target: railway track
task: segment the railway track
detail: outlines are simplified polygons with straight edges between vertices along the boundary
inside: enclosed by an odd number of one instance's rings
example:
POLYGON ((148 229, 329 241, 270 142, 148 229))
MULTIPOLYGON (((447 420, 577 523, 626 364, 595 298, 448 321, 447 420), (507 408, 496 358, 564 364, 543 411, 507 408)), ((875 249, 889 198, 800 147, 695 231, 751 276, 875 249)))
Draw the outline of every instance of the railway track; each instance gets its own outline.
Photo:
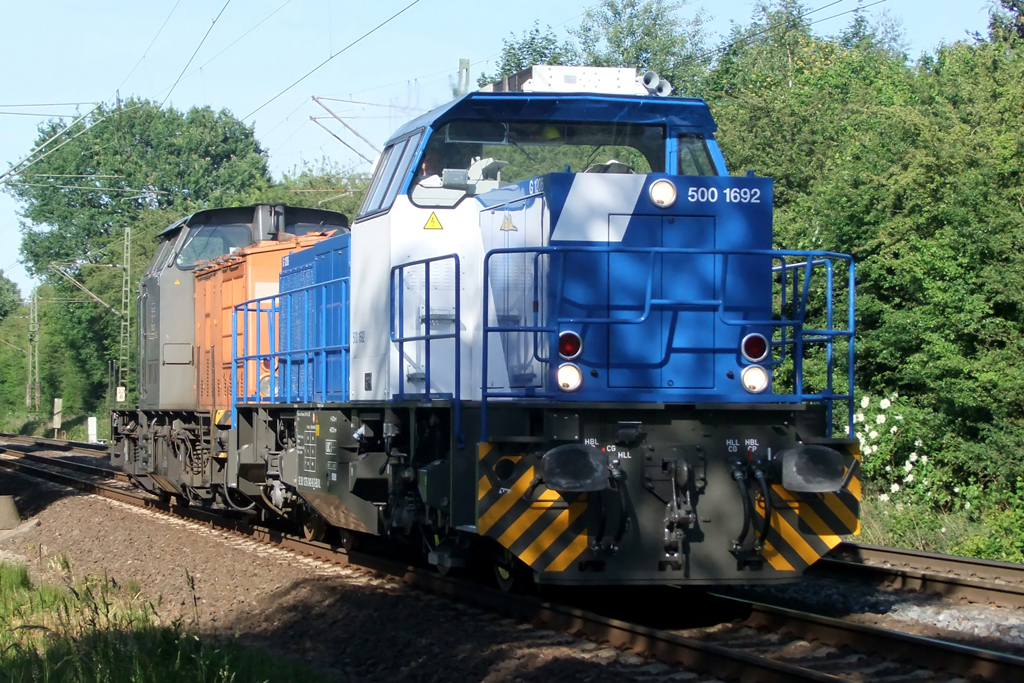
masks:
POLYGON ((815 571, 832 575, 840 575, 887 585, 900 589, 912 590, 980 603, 1017 608, 1024 607, 1024 565, 943 555, 921 551, 891 548, 855 543, 842 543, 828 556, 815 564, 815 571))
POLYGON ((617 619, 614 610, 593 610, 527 596, 507 594, 467 581, 441 577, 432 572, 390 559, 347 551, 329 544, 307 541, 297 536, 193 508, 167 505, 147 494, 128 489, 112 470, 42 454, 39 448, 50 444, 13 443, 0 435, 0 467, 126 503, 156 510, 332 563, 364 569, 394 577, 414 587, 616 647, 625 648, 725 680, 753 682, 873 680, 894 683, 922 680, 947 681, 1024 681, 1024 658, 946 642, 716 595, 704 606, 718 614, 738 614, 741 618, 717 627, 690 629, 665 628, 662 617, 666 614, 686 615, 693 606, 690 592, 669 589, 657 592, 657 610, 617 619))

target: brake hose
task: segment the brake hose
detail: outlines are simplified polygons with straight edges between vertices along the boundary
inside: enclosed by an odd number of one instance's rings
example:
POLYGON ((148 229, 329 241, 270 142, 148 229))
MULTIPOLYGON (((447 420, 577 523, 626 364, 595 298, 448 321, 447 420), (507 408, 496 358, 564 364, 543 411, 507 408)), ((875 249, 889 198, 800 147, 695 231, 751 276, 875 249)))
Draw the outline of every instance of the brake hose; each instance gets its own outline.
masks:
POLYGON ((751 524, 752 507, 746 484, 746 476, 741 468, 734 468, 732 472, 733 477, 739 487, 743 504, 743 525, 740 535, 733 542, 733 549, 739 549, 744 542, 751 524))
POLYGON ((766 473, 758 468, 755 472, 755 477, 760 485, 765 507, 763 519, 760 532, 755 544, 757 549, 764 548, 770 528, 772 512, 772 506, 770 494, 770 489, 766 473))

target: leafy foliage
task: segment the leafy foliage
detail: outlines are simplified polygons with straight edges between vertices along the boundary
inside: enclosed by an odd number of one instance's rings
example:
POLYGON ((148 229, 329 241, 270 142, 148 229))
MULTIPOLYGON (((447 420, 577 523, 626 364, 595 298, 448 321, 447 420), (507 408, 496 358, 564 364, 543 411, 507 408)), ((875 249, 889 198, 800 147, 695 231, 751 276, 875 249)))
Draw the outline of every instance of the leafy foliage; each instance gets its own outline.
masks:
MULTIPOLYGON (((51 262, 92 261, 92 252, 146 211, 156 209, 186 213, 210 203, 218 205, 249 189, 270 184, 265 157, 249 128, 227 111, 215 112, 206 106, 183 113, 145 100, 130 99, 114 107, 102 106, 59 139, 64 144, 29 167, 34 176, 23 176, 8 190, 25 205, 23 251, 27 269, 36 274, 44 272, 51 262)), ((60 132, 64 124, 54 121, 40 128, 37 146, 60 132)))
POLYGON ((498 62, 497 74, 490 76, 483 74, 478 78, 478 86, 482 87, 498 80, 505 76, 509 76, 536 64, 555 65, 566 65, 578 63, 579 57, 574 46, 568 42, 560 43, 549 26, 542 32, 539 22, 535 22, 532 28, 518 38, 514 36, 503 40, 503 47, 498 62))
POLYGON ((3 275, 3 271, 0 269, 0 323, 21 306, 21 300, 20 293, 16 285, 9 279, 3 275))
POLYGON ((537 64, 633 67, 642 72, 651 69, 666 77, 683 94, 693 94, 706 70, 701 58, 705 52, 706 33, 704 27, 706 20, 701 11, 688 19, 681 19, 678 12, 687 4, 687 0, 604 0, 585 13, 579 26, 569 31, 572 39, 560 42, 550 27, 542 31, 538 23, 518 37, 513 35, 503 41, 503 48, 495 76, 481 75, 477 84, 483 86, 537 64))
MULTIPOLYGON (((30 272, 47 275, 40 294, 40 365, 44 407, 53 396, 63 397, 66 415, 93 414, 105 404, 113 362, 118 358, 120 316, 85 297, 77 288, 48 269, 57 263, 114 310, 120 307, 124 229, 132 228, 132 284, 136 284, 155 247, 157 233, 173 222, 201 208, 269 202, 328 208, 354 214, 367 178, 325 164, 298 169, 278 183, 270 181, 264 153, 249 128, 228 112, 196 107, 185 113, 133 98, 118 106, 98 109, 82 124, 57 138, 65 144, 29 167, 34 176, 24 176, 8 190, 23 203, 25 224, 22 254, 30 272)), ((0 357, 11 357, 0 373, 13 376, 0 393, 0 399, 9 410, 22 405, 25 371, 24 352, 4 344, 0 357)), ((0 337, 22 350, 27 343, 25 325, 0 326, 0 337)), ((8 281, 0 278, 0 322, 7 308, 8 281)), ((62 128, 55 121, 41 128, 39 142, 46 141, 62 128)))
POLYGON ((607 0, 587 11, 580 25, 572 34, 579 41, 581 62, 589 65, 637 68, 639 74, 652 69, 667 78, 682 94, 694 94, 704 72, 704 65, 699 58, 705 51, 706 33, 704 27, 706 19, 701 10, 688 20, 680 18, 680 10, 687 4, 686 0, 607 0))

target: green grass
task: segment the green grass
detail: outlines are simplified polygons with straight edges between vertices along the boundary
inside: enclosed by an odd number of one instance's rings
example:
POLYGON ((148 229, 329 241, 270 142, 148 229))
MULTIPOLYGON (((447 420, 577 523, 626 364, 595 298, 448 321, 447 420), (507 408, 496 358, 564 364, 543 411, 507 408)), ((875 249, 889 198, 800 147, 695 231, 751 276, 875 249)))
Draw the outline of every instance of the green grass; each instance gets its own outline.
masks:
MULTIPOLYGON (((52 414, 48 413, 29 414, 25 410, 0 412, 0 432, 49 437, 53 438, 54 432, 51 426, 52 414)), ((64 437, 71 440, 86 441, 88 437, 87 415, 77 415, 65 413, 63 417, 61 430, 64 437)), ((106 409, 98 410, 94 415, 97 419, 97 435, 99 439, 108 439, 110 431, 109 414, 106 409)))
MULTIPOLYGON (((315 682, 321 679, 299 665, 240 648, 230 643, 221 643, 199 636, 184 620, 162 625, 152 605, 141 598, 136 586, 121 587, 111 581, 94 577, 61 587, 33 585, 25 566, 0 563, 0 678, 1 682, 66 683, 284 683, 315 682)), ((70 568, 65 557, 51 564, 57 569, 70 568)))
POLYGON ((962 510, 945 512, 926 505, 879 502, 877 496, 867 495, 862 505, 862 533, 858 541, 880 545, 1010 562, 1024 563, 1024 506, 1015 500, 1009 503, 981 505, 969 511, 962 510))

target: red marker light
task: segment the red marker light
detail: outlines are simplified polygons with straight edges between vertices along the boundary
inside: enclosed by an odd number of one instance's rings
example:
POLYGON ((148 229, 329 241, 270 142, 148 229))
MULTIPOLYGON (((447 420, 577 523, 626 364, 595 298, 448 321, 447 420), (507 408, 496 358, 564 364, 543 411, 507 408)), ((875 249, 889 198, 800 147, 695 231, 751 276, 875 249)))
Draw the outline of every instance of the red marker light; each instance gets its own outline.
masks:
POLYGON ((564 331, 559 336, 559 353, 561 357, 567 360, 571 360, 576 358, 582 353, 582 341, 580 337, 576 332, 570 331, 564 331))
POLYGON ((769 345, 767 340, 762 334, 752 333, 743 338, 741 345, 742 354, 748 361, 755 362, 759 362, 763 360, 767 357, 769 349, 769 345))

